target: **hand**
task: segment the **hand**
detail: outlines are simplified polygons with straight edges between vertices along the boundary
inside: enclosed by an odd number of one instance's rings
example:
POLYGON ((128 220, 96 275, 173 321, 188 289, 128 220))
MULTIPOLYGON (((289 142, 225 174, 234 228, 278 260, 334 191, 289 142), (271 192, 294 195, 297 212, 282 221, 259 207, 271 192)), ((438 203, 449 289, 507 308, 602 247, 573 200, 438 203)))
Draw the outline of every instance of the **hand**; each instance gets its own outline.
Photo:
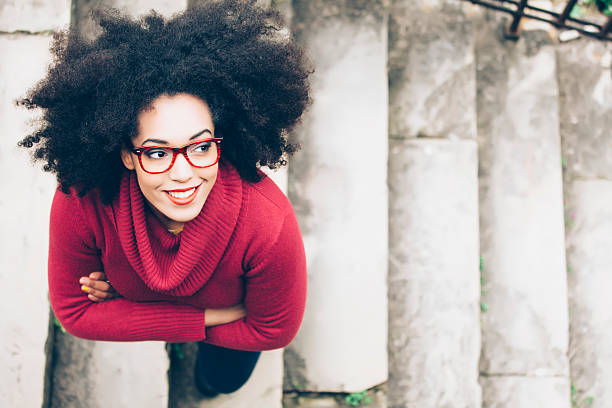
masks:
POLYGON ((93 272, 87 277, 80 278, 79 283, 82 285, 81 290, 87 293, 90 301, 97 302, 102 302, 106 300, 110 300, 120 296, 114 289, 106 279, 106 275, 102 272, 96 271, 98 272, 93 272))
POLYGON ((205 309, 205 326, 209 327, 229 323, 240 319, 246 316, 246 310, 243 304, 239 304, 234 306, 226 308, 220 309, 205 309))

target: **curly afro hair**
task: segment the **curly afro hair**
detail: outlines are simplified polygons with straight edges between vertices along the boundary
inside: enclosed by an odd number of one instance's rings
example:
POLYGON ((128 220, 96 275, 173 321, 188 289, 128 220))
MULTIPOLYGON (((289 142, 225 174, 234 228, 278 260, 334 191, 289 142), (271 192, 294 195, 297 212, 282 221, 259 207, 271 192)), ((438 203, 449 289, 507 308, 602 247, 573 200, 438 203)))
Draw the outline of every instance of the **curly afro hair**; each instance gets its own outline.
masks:
POLYGON ((91 189, 99 189, 104 203, 110 203, 116 195, 123 167, 120 157, 121 148, 131 146, 131 140, 138 132, 137 115, 161 95, 192 94, 207 102, 210 107, 217 137, 223 137, 222 157, 233 165, 243 179, 254 182, 259 180, 257 167, 266 165, 273 168, 286 164, 285 158, 298 148, 288 140, 288 135, 310 102, 308 78, 312 71, 303 51, 280 30, 284 22, 277 11, 263 9, 243 0, 209 1, 166 20, 153 11, 137 21, 114 10, 97 10, 93 15, 103 32, 95 41, 87 41, 73 28, 55 35, 51 50, 55 58, 46 76, 19 103, 30 109, 42 108, 44 115, 39 128, 19 142, 20 147, 33 148, 32 158, 44 161, 44 170, 55 174, 64 193, 74 186, 81 196, 91 189))

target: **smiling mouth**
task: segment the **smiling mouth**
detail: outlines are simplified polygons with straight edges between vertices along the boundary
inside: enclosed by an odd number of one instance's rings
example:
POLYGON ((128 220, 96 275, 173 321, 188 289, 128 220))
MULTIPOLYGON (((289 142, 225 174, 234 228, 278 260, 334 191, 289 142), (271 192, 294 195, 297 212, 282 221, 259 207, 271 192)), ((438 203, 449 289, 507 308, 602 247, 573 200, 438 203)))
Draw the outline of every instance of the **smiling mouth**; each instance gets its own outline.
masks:
POLYGON ((191 203, 196 197, 199 189, 201 185, 197 186, 186 189, 182 189, 168 190, 164 192, 172 203, 178 205, 186 205, 191 203))

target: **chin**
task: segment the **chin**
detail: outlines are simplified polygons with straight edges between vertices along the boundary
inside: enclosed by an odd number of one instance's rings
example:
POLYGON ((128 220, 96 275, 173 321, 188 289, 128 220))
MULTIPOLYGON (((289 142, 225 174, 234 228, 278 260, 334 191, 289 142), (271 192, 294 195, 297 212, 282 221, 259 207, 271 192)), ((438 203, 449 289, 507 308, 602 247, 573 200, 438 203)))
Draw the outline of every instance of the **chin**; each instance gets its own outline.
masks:
POLYGON ((164 214, 170 221, 181 223, 185 223, 194 219, 198 216, 201 211, 203 204, 196 207, 177 211, 174 208, 164 214))

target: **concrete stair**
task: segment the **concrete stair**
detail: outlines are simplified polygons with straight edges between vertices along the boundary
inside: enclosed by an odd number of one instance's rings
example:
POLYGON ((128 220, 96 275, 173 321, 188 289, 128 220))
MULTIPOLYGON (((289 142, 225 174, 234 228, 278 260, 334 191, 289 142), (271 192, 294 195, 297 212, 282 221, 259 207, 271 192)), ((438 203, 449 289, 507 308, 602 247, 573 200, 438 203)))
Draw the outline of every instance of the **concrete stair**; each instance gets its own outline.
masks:
MULTIPOLYGON (((315 62, 312 108, 297 131, 304 147, 285 171, 269 173, 292 200, 304 235, 309 272, 309 294, 305 321, 295 341, 287 349, 264 353, 250 381, 236 393, 211 399, 201 398, 191 382, 195 345, 129 344, 84 341, 63 333, 49 318, 46 285, 47 216, 56 181, 29 165, 26 153, 15 147, 33 116, 9 104, 45 74, 52 31, 69 24, 71 16, 87 35, 96 35, 85 15, 95 2, 58 0, 9 2, 0 9, 0 75, 7 80, 0 83, 2 140, 0 154, 5 176, 4 187, 17 198, 0 202, 4 217, 0 262, 0 283, 5 289, 1 329, 2 361, 0 407, 116 407, 317 408, 346 406, 345 395, 372 399, 367 406, 377 408, 474 408, 573 407, 569 388, 575 387, 574 401, 598 408, 612 407, 612 328, 609 301, 612 223, 612 105, 611 46, 588 39, 559 45, 551 27, 526 26, 518 42, 502 40, 503 17, 456 0, 307 1, 275 2, 292 18, 291 25, 315 62)), ((153 8, 169 15, 197 2, 104 0, 97 3, 119 7, 136 15, 153 8)))

